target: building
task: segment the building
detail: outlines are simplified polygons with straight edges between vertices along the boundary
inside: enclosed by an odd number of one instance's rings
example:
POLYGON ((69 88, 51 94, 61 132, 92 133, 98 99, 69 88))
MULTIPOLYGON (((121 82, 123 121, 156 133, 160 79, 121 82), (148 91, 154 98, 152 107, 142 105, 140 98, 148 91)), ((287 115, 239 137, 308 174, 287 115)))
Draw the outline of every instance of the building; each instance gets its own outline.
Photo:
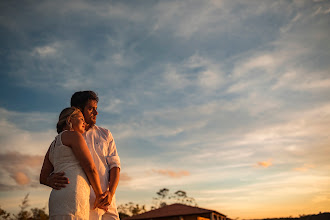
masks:
POLYGON ((216 211, 186 205, 182 204, 171 204, 173 205, 168 205, 161 208, 149 211, 141 214, 126 218, 123 220, 227 220, 226 216, 216 211))

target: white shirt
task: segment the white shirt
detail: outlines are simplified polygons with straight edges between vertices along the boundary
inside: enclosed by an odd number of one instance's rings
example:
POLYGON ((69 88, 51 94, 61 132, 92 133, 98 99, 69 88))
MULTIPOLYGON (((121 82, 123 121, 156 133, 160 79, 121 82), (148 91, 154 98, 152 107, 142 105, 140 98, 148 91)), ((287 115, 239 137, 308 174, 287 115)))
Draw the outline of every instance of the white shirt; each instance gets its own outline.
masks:
MULTIPOLYGON (((109 173, 111 168, 116 167, 120 168, 120 159, 118 155, 115 142, 111 133, 109 130, 94 125, 86 131, 83 135, 91 154, 99 174, 101 187, 103 192, 108 189, 109 181, 109 173)), ((114 195, 111 203, 108 209, 108 212, 116 212, 118 216, 115 200, 115 195, 114 195)), ((91 189, 90 202, 94 203, 96 197, 94 191, 91 189)), ((90 205, 93 207, 93 204, 90 205)))

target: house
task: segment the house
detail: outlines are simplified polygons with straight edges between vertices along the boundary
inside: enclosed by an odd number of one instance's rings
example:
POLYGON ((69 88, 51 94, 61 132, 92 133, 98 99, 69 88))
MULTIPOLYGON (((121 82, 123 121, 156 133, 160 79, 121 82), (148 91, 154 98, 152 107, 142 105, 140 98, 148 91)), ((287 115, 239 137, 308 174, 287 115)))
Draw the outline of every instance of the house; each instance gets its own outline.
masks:
POLYGON ((141 214, 126 218, 123 220, 227 220, 226 216, 216 211, 201 208, 182 204, 171 204, 173 205, 168 205, 161 208, 149 211, 141 214))

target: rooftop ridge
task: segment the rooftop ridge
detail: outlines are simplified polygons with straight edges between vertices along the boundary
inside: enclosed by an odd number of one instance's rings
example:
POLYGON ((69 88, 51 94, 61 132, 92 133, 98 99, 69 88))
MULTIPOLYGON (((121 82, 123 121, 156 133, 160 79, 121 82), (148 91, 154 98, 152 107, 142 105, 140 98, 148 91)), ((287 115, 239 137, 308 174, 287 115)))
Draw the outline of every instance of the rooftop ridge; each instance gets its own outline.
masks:
POLYGON ((135 220, 149 218, 167 217, 181 215, 185 215, 202 214, 209 213, 213 212, 226 217, 225 215, 216 211, 195 206, 191 206, 183 204, 178 203, 174 203, 174 204, 167 205, 163 207, 156 209, 137 215, 130 217, 124 219, 127 220, 135 220))

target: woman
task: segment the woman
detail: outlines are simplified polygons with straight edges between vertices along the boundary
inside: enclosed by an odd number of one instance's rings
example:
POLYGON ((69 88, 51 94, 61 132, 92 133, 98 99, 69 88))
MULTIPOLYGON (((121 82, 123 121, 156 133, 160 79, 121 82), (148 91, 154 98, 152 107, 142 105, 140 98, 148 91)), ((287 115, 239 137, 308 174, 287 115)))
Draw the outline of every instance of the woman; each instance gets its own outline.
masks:
POLYGON ((85 124, 84 117, 80 110, 73 107, 64 109, 61 113, 57 125, 57 130, 58 134, 55 138, 46 154, 40 176, 40 183, 50 186, 51 185, 47 181, 50 172, 64 172, 70 181, 65 188, 58 190, 53 189, 50 195, 49 202, 49 211, 50 219, 55 220, 89 219, 89 211, 90 183, 96 195, 96 199, 94 205, 94 209, 102 200, 102 190, 100 184, 99 176, 92 158, 85 141, 82 135, 85 131, 85 124), (50 167, 55 169, 50 171, 50 167))

